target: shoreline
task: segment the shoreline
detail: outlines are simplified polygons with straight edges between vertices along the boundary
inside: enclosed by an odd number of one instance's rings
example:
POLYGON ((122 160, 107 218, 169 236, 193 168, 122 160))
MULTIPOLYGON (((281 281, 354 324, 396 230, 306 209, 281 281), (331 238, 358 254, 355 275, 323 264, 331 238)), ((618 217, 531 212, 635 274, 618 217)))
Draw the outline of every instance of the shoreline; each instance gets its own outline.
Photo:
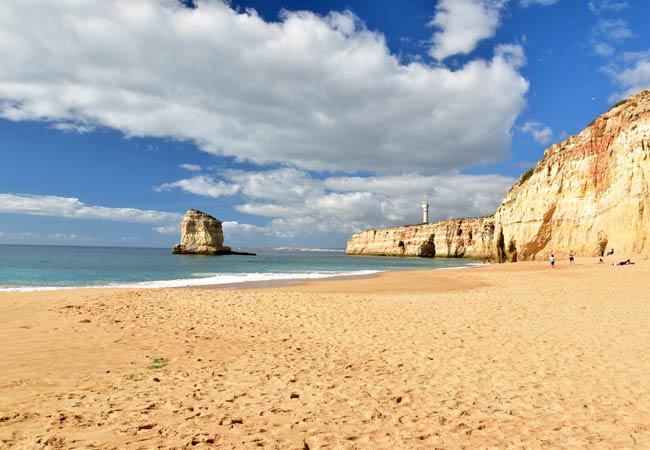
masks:
POLYGON ((206 278, 143 281, 131 284, 98 285, 82 286, 34 286, 14 287, 6 286, 0 288, 0 293, 5 292, 46 292, 63 290, 110 289, 141 289, 145 290, 154 289, 234 289, 238 287, 245 289, 268 285, 269 286, 288 286, 308 281, 349 279, 370 277, 385 271, 374 271, 371 273, 364 273, 356 275, 352 274, 313 277, 305 276, 301 276, 294 278, 285 278, 231 282, 207 284, 188 284, 172 285, 176 282, 181 283, 189 280, 199 283, 206 278), (154 283, 161 283, 161 286, 155 286, 154 283), (170 283, 170 285, 163 285, 166 283, 170 283))
POLYGON ((278 276, 274 278, 247 280, 218 283, 203 283, 211 278, 189 278, 143 281, 131 283, 119 283, 104 285, 74 286, 4 286, 0 287, 0 292, 30 292, 85 289, 164 289, 171 288, 180 289, 184 288, 227 289, 235 289, 239 287, 246 289, 267 286, 287 286, 309 281, 332 280, 362 278, 386 272, 400 271, 451 270, 480 267, 490 264, 480 264, 477 260, 461 259, 465 261, 477 261, 476 264, 468 264, 461 266, 429 268, 408 268, 384 270, 364 269, 353 271, 342 271, 336 274, 326 274, 321 272, 301 273, 269 273, 257 274, 237 273, 233 274, 223 273, 218 275, 225 277, 244 277, 248 275, 264 275, 269 277, 278 276))
POLYGON ((93 289, 0 293, 0 399, 0 448, 123 448, 128 450, 149 447, 248 449, 265 448, 388 448, 643 448, 650 444, 650 399, 645 395, 650 389, 649 327, 650 261, 645 257, 628 255, 637 263, 629 267, 598 263, 598 258, 578 258, 574 267, 562 260, 553 269, 539 261, 484 266, 473 270, 410 270, 380 273, 372 277, 306 281, 299 284, 238 289, 175 288, 165 289, 93 289))
MULTIPOLYGON (((29 293, 67 291, 106 290, 146 290, 169 289, 213 289, 220 290, 266 289, 297 286, 307 283, 332 282, 380 277, 385 274, 408 272, 417 272, 424 273, 432 271, 439 271, 467 269, 484 269, 501 267, 530 265, 548 266, 548 262, 538 260, 501 263, 479 263, 478 260, 462 259, 468 261, 476 261, 477 263, 454 267, 422 268, 410 268, 386 270, 368 271, 372 273, 331 275, 312 277, 307 276, 303 277, 242 281, 210 284, 164 285, 164 283, 191 281, 199 282, 206 278, 144 281, 131 284, 80 286, 40 286, 18 287, 0 287, 0 294, 25 292, 29 293), (163 283, 159 286, 147 285, 149 283, 163 283)), ((621 253, 614 258, 610 256, 603 258, 605 263, 597 264, 599 257, 579 257, 577 265, 581 266, 586 264, 601 266, 618 265, 619 259, 624 260, 629 259, 633 261, 650 259, 649 255, 621 253)), ((569 266, 568 262, 562 261, 557 263, 558 268, 564 265, 569 266)))

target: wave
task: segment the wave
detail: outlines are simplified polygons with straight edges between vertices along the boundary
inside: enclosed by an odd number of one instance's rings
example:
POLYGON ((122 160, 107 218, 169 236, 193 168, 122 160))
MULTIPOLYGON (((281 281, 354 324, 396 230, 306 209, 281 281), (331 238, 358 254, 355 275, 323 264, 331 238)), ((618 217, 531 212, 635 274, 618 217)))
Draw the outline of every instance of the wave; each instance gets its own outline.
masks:
POLYGON ((82 286, 69 286, 61 287, 57 286, 35 287, 30 286, 6 288, 0 288, 0 291, 12 291, 16 292, 29 291, 41 291, 71 289, 94 288, 130 288, 147 289, 200 286, 242 284, 258 282, 287 281, 312 280, 336 277, 365 276, 381 272, 380 270, 357 270, 359 271, 333 272, 291 273, 244 273, 238 274, 216 275, 199 278, 148 281, 132 283, 117 283, 104 285, 82 286))

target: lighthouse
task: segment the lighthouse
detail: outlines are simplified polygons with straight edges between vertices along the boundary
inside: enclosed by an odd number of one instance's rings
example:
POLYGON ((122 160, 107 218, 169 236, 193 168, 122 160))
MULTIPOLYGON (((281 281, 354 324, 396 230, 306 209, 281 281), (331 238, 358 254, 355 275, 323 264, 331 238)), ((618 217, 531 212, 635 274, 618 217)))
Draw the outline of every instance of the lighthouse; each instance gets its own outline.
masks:
POLYGON ((429 222, 428 215, 429 206, 428 197, 428 193, 425 193, 425 198, 421 205, 422 206, 423 214, 423 218, 422 222, 424 223, 428 223, 429 222))

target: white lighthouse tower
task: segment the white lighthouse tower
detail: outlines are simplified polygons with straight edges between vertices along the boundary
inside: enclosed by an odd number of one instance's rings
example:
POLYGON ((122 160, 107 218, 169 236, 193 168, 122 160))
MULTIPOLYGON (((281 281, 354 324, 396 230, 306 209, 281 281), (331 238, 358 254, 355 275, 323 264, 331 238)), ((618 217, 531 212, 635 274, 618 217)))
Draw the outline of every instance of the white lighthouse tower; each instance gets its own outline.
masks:
POLYGON ((428 192, 427 194, 426 192, 424 201, 422 202, 423 218, 423 223, 427 223, 429 222, 428 215, 429 207, 428 196, 428 192))

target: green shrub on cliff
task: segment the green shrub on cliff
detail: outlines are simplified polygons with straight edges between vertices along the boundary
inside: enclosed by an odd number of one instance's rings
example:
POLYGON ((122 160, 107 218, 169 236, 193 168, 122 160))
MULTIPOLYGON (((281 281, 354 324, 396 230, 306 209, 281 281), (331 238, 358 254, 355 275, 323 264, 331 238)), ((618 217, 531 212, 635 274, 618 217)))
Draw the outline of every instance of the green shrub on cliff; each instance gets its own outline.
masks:
POLYGON ((521 175, 521 177, 519 181, 519 185, 521 185, 533 175, 534 171, 535 168, 533 167, 521 175))

